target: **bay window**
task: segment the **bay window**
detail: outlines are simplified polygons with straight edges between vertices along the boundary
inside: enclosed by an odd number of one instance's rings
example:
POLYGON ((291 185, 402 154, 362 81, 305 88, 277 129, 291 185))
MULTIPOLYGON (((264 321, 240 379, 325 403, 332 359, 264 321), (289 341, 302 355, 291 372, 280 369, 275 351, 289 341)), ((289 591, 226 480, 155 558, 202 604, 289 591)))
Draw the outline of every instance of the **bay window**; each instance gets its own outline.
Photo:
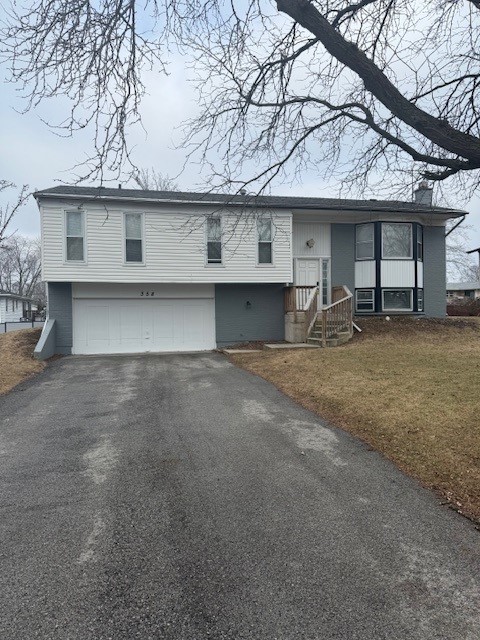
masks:
POLYGON ((382 223, 382 258, 387 259, 408 259, 413 257, 412 251, 413 247, 412 242, 412 223, 382 223))
POLYGON ((374 259, 374 223, 367 223, 356 225, 356 260, 363 260, 374 259))

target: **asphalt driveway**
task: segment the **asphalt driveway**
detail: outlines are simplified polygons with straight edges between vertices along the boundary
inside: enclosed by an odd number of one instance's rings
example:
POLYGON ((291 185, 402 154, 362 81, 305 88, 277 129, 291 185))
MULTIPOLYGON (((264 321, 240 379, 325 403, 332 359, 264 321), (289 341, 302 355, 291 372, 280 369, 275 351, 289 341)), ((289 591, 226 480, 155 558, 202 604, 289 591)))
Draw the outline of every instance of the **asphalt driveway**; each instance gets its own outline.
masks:
POLYGON ((438 500, 365 446, 340 431, 333 430, 275 390, 271 385, 231 365, 221 354, 165 356, 65 358, 0 400, 0 636, 6 640, 46 638, 81 640, 128 639, 359 639, 446 639, 477 640, 480 636, 480 534, 469 521, 439 505, 438 500))

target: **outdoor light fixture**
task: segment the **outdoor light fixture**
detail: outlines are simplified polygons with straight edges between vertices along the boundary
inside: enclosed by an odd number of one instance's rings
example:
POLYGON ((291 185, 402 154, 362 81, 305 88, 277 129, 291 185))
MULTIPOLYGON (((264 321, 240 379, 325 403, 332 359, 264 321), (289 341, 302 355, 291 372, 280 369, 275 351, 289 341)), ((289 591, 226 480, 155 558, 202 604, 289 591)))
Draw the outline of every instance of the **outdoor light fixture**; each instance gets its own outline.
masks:
POLYGON ((306 241, 306 245, 310 248, 312 248, 314 246, 315 242, 316 241, 312 238, 306 241))

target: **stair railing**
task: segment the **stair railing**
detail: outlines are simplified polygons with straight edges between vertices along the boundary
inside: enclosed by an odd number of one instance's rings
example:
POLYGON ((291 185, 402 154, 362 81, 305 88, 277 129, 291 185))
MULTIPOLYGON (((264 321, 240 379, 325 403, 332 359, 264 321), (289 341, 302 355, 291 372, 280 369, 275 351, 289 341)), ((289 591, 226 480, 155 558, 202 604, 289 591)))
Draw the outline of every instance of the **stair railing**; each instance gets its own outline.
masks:
POLYGON ((350 338, 353 334, 353 296, 348 287, 344 286, 332 288, 332 299, 335 301, 322 309, 322 346, 325 347, 328 339, 332 338, 340 332, 348 330, 350 338))

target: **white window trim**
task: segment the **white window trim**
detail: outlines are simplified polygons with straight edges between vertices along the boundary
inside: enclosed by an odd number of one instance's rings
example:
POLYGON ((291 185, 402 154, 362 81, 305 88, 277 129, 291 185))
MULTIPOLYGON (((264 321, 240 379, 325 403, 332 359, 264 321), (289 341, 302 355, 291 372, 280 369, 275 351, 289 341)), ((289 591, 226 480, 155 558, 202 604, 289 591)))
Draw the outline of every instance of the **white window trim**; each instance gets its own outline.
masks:
POLYGON ((224 223, 222 215, 206 215, 205 218, 204 235, 205 257, 205 266, 208 268, 225 268, 224 259, 224 252, 223 235, 224 223), (221 262, 208 262, 208 219, 220 219, 220 232, 221 254, 221 262))
MULTIPOLYGON (((86 243, 87 223, 86 225, 87 218, 87 214, 85 210, 76 208, 74 209, 65 209, 63 217, 63 260, 65 265, 72 264, 87 264, 87 247, 86 243), (69 260, 67 250, 67 213, 82 213, 83 229, 83 260, 69 260)), ((71 237, 80 237, 78 236, 68 236, 71 237)))
POLYGON ((132 211, 124 211, 123 214, 123 262, 125 266, 134 267, 144 267, 146 264, 146 245, 145 220, 145 216, 144 212, 132 211), (142 250, 142 261, 140 262, 127 261, 126 256, 126 214, 138 214, 141 216, 142 250))
POLYGON ((375 260, 375 224, 371 222, 366 223, 355 224, 355 261, 375 260), (358 227, 367 225, 371 225, 373 229, 372 240, 367 242, 364 241, 360 242, 357 241, 357 231, 358 227), (358 257, 357 252, 357 244, 368 244, 371 242, 372 244, 372 255, 369 257, 358 257))
POLYGON ((274 226, 272 218, 263 218, 259 216, 256 219, 255 225, 256 239, 256 267, 263 268, 270 268, 275 266, 274 243, 274 226), (259 260, 259 246, 260 242, 258 228, 258 221, 263 219, 268 220, 271 226, 271 242, 270 240, 271 248, 271 263, 261 263, 259 260))
MULTIPOLYGON (((375 289, 373 288, 363 287, 355 290, 355 311, 361 313, 370 311, 375 312, 375 289), (372 295, 371 309, 358 309, 358 293, 366 291, 370 291, 372 295)), ((368 304, 368 301, 362 301, 361 304, 368 304)))
POLYGON ((382 260, 413 260, 413 227, 412 223, 408 222, 381 222, 381 246, 382 260), (386 257, 384 254, 384 241, 383 228, 384 224, 392 225, 399 224, 410 225, 410 257, 400 256, 392 256, 386 257))
POLYGON ((413 289, 409 287, 393 287, 387 288, 381 290, 382 307, 382 311, 397 312, 409 312, 413 311, 413 289), (400 309, 396 308, 389 308, 385 307, 384 294, 386 292, 390 292, 393 291, 410 291, 410 304, 409 308, 400 309))

